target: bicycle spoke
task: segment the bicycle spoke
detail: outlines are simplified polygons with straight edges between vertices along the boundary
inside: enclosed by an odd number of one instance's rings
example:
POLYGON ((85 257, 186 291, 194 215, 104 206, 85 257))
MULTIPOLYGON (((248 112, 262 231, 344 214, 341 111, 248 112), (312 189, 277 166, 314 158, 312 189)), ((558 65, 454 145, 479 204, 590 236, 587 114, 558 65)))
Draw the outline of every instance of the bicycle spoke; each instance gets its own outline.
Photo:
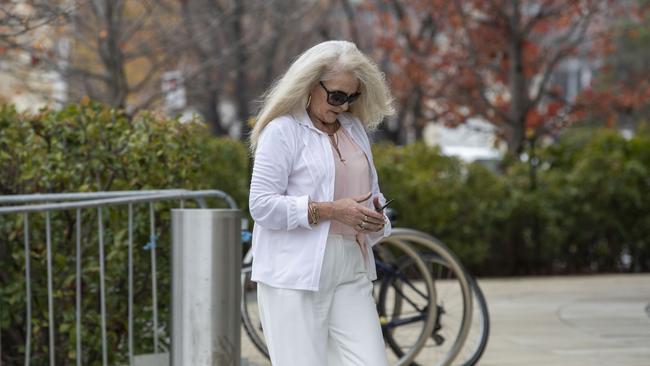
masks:
MULTIPOLYGON (((410 304, 417 310, 421 312, 426 311, 423 309, 421 309, 416 305, 415 300, 413 300, 404 293, 399 286, 394 285, 394 279, 393 281, 393 285, 392 285, 397 293, 410 304)), ((421 296, 426 300, 427 296, 421 296)))
POLYGON ((389 329, 411 324, 417 322, 424 320, 427 317, 423 314, 418 314, 420 315, 413 316, 406 318, 400 318, 396 320, 392 320, 389 322, 384 325, 389 329))
POLYGON ((415 287, 410 280, 409 281, 401 270, 396 270, 395 273, 398 277, 418 294, 423 298, 426 299, 427 295, 415 287))

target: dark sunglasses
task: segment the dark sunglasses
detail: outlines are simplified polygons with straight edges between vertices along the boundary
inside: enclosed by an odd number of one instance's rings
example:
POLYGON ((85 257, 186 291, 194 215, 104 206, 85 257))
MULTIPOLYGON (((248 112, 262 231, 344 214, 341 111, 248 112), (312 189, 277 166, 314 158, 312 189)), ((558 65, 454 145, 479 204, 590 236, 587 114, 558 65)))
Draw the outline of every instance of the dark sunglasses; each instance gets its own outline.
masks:
POLYGON ((321 80, 320 84, 327 94, 327 101, 330 105, 335 106, 340 106, 346 103, 346 102, 351 105, 361 94, 359 91, 349 95, 341 91, 335 90, 337 91, 329 91, 325 86, 321 80))

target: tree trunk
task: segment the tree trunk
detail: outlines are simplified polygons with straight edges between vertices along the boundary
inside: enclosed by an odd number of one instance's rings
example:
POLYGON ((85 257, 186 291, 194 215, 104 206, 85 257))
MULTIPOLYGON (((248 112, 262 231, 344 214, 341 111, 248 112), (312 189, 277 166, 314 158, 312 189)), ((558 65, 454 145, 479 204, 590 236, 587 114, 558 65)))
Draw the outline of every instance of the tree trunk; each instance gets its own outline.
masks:
POLYGON ((413 118, 413 124, 415 139, 417 141, 422 141, 423 137, 423 132, 425 124, 423 120, 422 95, 423 95, 421 87, 417 86, 414 91, 414 95, 413 118))
POLYGON ((525 127, 525 118, 527 113, 528 99, 528 93, 526 79, 524 74, 523 59, 523 42, 521 34, 521 12, 518 0, 512 0, 512 14, 510 18, 510 24, 511 32, 509 42, 509 56, 510 60, 509 79, 509 86, 511 97, 511 102, 509 112, 509 119, 508 123, 510 128, 507 138, 508 147, 508 151, 518 156, 524 151, 525 127))
POLYGON ((104 14, 98 13, 104 16, 102 20, 105 22, 105 34, 100 35, 99 44, 99 53, 108 75, 107 90, 103 101, 115 107, 122 108, 126 107, 126 100, 129 90, 124 64, 124 58, 123 53, 120 47, 120 24, 123 19, 123 8, 122 3, 115 4, 109 0, 100 5, 104 7, 104 14))
POLYGON ((238 120, 241 122, 240 139, 245 140, 248 136, 250 132, 250 128, 248 122, 250 115, 248 104, 247 81, 245 70, 246 70, 247 60, 246 50, 243 43, 243 26, 242 24, 245 10, 243 1, 236 1, 233 17, 233 31, 234 41, 239 43, 239 46, 235 48, 235 65, 236 69, 235 90, 235 94, 238 120))
POLYGON ((227 135, 228 131, 222 127, 221 121, 221 117, 219 113, 219 91, 215 90, 205 89, 203 100, 204 100, 200 107, 199 107, 203 116, 210 127, 212 134, 216 136, 220 136, 227 135))

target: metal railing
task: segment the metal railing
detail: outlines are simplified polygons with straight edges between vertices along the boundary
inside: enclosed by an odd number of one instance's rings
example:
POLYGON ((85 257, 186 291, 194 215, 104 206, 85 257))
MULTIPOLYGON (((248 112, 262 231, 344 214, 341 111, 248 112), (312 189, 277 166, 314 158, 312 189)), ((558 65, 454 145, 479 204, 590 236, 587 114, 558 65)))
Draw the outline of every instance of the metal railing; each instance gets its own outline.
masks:
MULTIPOLYGON (((49 342, 48 350, 50 366, 55 365, 56 356, 55 339, 55 317, 53 279, 52 248, 52 212, 75 210, 75 234, 76 254, 75 291, 76 365, 82 365, 82 279, 82 210, 97 209, 97 225, 99 276, 99 296, 101 323, 101 361, 104 366, 108 365, 106 290, 104 227, 103 211, 112 206, 128 206, 128 360, 130 365, 134 365, 134 305, 133 238, 134 205, 149 204, 149 242, 151 269, 153 349, 156 354, 160 348, 159 339, 157 278, 155 202, 180 200, 180 208, 184 208, 186 200, 193 200, 202 208, 207 208, 206 198, 216 198, 224 200, 230 208, 237 208, 235 201, 227 194, 218 190, 191 191, 179 190, 128 191, 105 192, 0 196, 0 205, 15 204, 11 206, 0 207, 0 221, 10 215, 23 215, 23 234, 25 265, 25 338, 24 365, 30 365, 32 348, 32 313, 33 309, 30 237, 30 215, 45 213, 45 228, 47 279, 47 303, 49 342)), ((0 366, 2 362, 2 330, 0 326, 0 366)))

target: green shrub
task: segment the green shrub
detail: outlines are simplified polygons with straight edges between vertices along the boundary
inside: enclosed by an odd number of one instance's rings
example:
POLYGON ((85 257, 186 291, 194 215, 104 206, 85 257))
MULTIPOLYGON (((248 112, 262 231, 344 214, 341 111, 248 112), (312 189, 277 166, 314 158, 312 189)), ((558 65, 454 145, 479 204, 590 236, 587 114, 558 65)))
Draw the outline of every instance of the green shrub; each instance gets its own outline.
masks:
POLYGON ((586 142, 584 130, 567 134, 559 143, 549 148, 545 157, 550 167, 546 173, 549 183, 556 191, 551 199, 560 213, 556 224, 567 236, 560 246, 566 258, 565 265, 569 271, 613 271, 625 268, 620 256, 621 252, 628 252, 634 260, 629 270, 646 271, 650 268, 650 238, 650 200, 648 196, 650 189, 650 134, 642 130, 628 141, 614 130, 597 130, 590 133, 586 142), (584 141, 578 145, 576 138, 584 141))
POLYGON ((496 275, 627 271, 650 271, 650 187, 650 133, 643 128, 628 141, 615 130, 594 129, 586 131, 568 131, 554 144, 537 151, 539 161, 532 176, 530 163, 511 159, 505 161, 502 173, 490 171, 477 164, 465 164, 454 158, 442 156, 439 150, 420 143, 400 147, 380 143, 373 148, 382 189, 387 197, 397 199, 393 206, 398 212, 398 226, 417 228, 438 237, 456 252, 467 266, 476 273, 496 275), (622 254, 629 254, 633 260, 629 265, 622 261, 622 254))
MULTIPOLYGON (((119 111, 94 103, 68 106, 59 111, 44 110, 35 115, 18 114, 11 106, 0 106, 0 194, 21 194, 181 188, 194 189, 220 189, 232 195, 243 209, 247 207, 248 153, 246 147, 238 141, 213 138, 202 124, 160 119, 146 112, 131 119, 119 111)), ((25 259, 23 243, 23 215, 0 215, 0 327, 2 331, 3 361, 10 365, 22 362, 25 334, 25 259)), ((122 207, 103 209, 106 276, 108 348, 110 364, 126 363, 127 348, 127 209, 122 207)), ((75 359, 75 245, 75 210, 52 212, 53 275, 57 364, 73 364, 75 359)), ((82 210, 83 246, 83 364, 98 365, 101 359, 100 326, 97 209, 82 210)), ((135 289, 135 354, 152 352, 152 322, 150 251, 142 248, 150 241, 148 204, 135 205, 134 239, 135 289)), ((47 276, 44 214, 29 214, 30 232, 30 257, 33 297, 32 364, 48 364, 47 276)), ((156 204, 156 234, 161 245, 156 248, 158 281, 160 338, 163 349, 168 346, 169 329, 170 247, 169 208, 178 207, 178 202, 156 204)), ((215 200, 210 206, 225 205, 215 200)))
POLYGON ((504 219, 505 198, 506 193, 503 179, 477 164, 466 165, 456 158, 442 156, 437 148, 428 147, 421 143, 404 146, 397 146, 385 144, 376 145, 373 152, 382 190, 386 197, 396 199, 392 206, 398 213, 397 226, 414 228, 431 234, 442 240, 462 258, 467 265, 474 266, 484 262, 489 255, 491 243, 500 236, 498 223, 504 219))

